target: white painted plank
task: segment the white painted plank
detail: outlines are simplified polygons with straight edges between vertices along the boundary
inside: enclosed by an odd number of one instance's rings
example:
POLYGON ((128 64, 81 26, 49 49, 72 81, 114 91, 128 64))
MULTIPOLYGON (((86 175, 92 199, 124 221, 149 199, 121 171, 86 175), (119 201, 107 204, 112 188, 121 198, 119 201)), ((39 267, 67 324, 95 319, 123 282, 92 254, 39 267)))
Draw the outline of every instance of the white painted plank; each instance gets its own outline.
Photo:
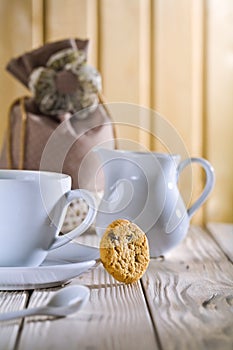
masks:
MULTIPOLYGON (((14 349, 17 340, 17 336, 21 325, 22 320, 14 320, 10 321, 4 321, 0 322, 0 350, 9 350, 14 349)), ((0 311, 1 313, 13 311, 25 308, 25 306, 29 295, 25 292, 10 292, 6 291, 2 292, 0 290, 0 311)))
POLYGON ((173 349, 186 350, 218 349, 225 350, 232 349, 233 339, 233 272, 232 265, 221 250, 205 231, 197 227, 192 227, 183 243, 167 255, 164 261, 160 261, 152 260, 148 269, 143 279, 143 283, 151 311, 159 336, 162 347, 167 350, 173 349))
POLYGON ((233 224, 213 223, 209 223, 208 225, 207 223, 207 228, 210 232, 211 234, 222 249, 232 262, 233 262, 233 224))
POLYGON ((150 102, 151 66, 150 62, 151 56, 150 48, 151 44, 151 30, 150 26, 151 12, 151 2, 147 0, 102 0, 100 3, 99 16, 99 52, 100 64, 99 68, 102 75, 103 87, 103 92, 109 104, 108 107, 116 124, 119 147, 139 149, 150 145, 150 121, 149 114, 145 119, 142 106, 150 107, 150 102), (130 108, 130 104, 135 106, 130 108))
MULTIPOLYGON (((18 350, 36 349, 70 349, 89 349, 102 350, 117 349, 128 350, 133 349, 137 350, 141 349, 154 350, 158 349, 151 320, 148 311, 140 283, 139 282, 133 285, 126 285, 116 282, 105 270, 101 264, 98 267, 83 275, 74 280, 73 283, 87 285, 91 291, 90 300, 84 309, 69 317, 60 319, 54 319, 43 317, 27 319, 20 340, 18 350)), ((51 290, 49 294, 45 291, 35 291, 32 296, 29 307, 42 304, 51 296, 51 290)), ((94 245, 98 245, 98 236, 89 234, 91 235, 83 235, 81 239, 82 243, 86 243, 94 245)))
POLYGON ((232 160, 232 144, 233 126, 232 109, 233 105, 232 94, 233 90, 232 63, 230 58, 232 51, 233 11, 233 1, 225 0, 220 1, 216 0, 209 0, 205 2, 206 15, 205 26, 206 35, 205 62, 205 68, 204 77, 206 78, 204 95, 205 101, 204 109, 205 125, 206 131, 204 135, 206 155, 214 166, 216 175, 216 181, 214 189, 206 206, 206 222, 215 221, 228 221, 232 220, 233 167, 232 160), (228 93, 231 92, 231 97, 228 93))

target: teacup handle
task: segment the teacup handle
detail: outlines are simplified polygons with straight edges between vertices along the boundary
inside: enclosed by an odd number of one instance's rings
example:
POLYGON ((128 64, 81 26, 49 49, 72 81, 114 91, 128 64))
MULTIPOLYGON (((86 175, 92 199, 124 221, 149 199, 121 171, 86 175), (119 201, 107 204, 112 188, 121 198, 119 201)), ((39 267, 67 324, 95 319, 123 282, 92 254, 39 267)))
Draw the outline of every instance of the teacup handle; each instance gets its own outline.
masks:
POLYGON ((189 218, 191 218, 196 211, 204 202, 210 193, 214 186, 215 180, 214 170, 211 164, 206 160, 202 158, 198 158, 192 157, 193 158, 188 158, 180 162, 177 169, 177 179, 184 168, 192 163, 199 163, 203 168, 205 172, 206 176, 206 182, 203 191, 200 196, 187 211, 189 218))
POLYGON ((86 201, 89 207, 88 213, 87 214, 84 220, 81 224, 74 229, 67 233, 63 236, 59 237, 56 237, 56 239, 54 243, 50 246, 49 250, 52 250, 57 248, 69 242, 76 237, 79 236, 88 229, 93 222, 95 218, 97 211, 96 206, 96 202, 94 198, 90 192, 86 190, 80 189, 76 189, 78 190, 72 190, 68 191, 65 195, 66 199, 66 207, 75 199, 82 198, 86 201))

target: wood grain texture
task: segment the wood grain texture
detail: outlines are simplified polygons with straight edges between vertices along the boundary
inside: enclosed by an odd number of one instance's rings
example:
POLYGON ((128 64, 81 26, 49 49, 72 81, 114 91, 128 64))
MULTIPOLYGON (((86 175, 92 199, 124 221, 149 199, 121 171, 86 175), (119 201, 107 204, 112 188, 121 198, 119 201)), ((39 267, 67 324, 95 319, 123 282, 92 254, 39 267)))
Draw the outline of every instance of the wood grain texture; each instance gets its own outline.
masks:
MULTIPOLYGON (((17 337, 19 333, 21 324, 23 319, 7 321, 0 321, 0 350, 9 350, 14 349, 17 341, 17 337)), ((6 292, 8 291, 0 292, 0 311, 1 313, 19 310, 24 308, 27 302, 28 298, 28 294, 25 292, 6 292)))
POLYGON ((187 237, 182 244, 168 254, 164 261, 160 261, 152 260, 148 269, 143 279, 143 284, 153 319, 158 332, 160 341, 163 349, 169 350, 176 349, 188 349, 192 350, 211 349, 231 350, 233 342, 233 272, 232 265, 221 250, 206 232, 197 227, 191 228, 187 237))
MULTIPOLYGON (((210 224, 208 229, 216 235, 221 236, 221 241, 216 243, 209 232, 198 227, 192 226, 185 240, 173 250, 167 254, 165 260, 153 259, 141 282, 130 285, 125 285, 116 281, 106 272, 101 264, 73 280, 72 284, 83 284, 89 287, 91 291, 90 300, 84 309, 69 317, 56 319, 51 317, 41 316, 26 318, 22 324, 22 320, 5 322, 0 324, 0 349, 9 350, 13 349, 22 350, 76 349, 95 350, 101 349, 129 350, 133 349, 160 350, 197 350, 232 350, 233 340, 233 273, 232 264, 226 255, 225 246, 231 230, 231 225, 210 224)), ((27 304, 28 296, 26 292, 0 292, 0 312, 4 312, 23 308, 27 304)), ((35 290, 30 298, 28 307, 44 305, 58 288, 35 290)), ((76 239, 80 242, 98 247, 100 238, 92 231, 76 239)))
POLYGON ((222 249, 232 262, 233 262, 233 224, 212 223, 211 223, 210 223, 206 225, 211 234, 222 249))
MULTIPOLYGON (((26 320, 20 339, 18 350, 41 349, 67 349, 72 350, 76 349, 107 350, 112 349, 123 350, 140 349, 154 350, 158 349, 151 320, 147 308, 140 282, 133 285, 126 285, 116 282, 104 269, 101 264, 98 267, 83 275, 75 279, 72 283, 76 283, 85 285, 89 287, 91 291, 90 300, 84 309, 69 317, 61 319, 54 319, 43 317, 31 317, 26 320)), ((52 291, 48 292, 44 291, 35 291, 32 296, 29 306, 42 305, 51 295, 52 291)), ((87 244, 98 245, 98 237, 95 235, 82 235, 79 240, 87 244)))

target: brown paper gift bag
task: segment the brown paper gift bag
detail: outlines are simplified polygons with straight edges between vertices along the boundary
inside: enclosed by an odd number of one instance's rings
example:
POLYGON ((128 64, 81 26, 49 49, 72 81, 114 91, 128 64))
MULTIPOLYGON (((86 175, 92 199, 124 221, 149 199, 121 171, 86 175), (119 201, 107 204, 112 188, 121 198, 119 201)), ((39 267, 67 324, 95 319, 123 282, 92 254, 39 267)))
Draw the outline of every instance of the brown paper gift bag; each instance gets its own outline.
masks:
MULTIPOLYGON (((69 174, 72 178, 72 188, 82 187, 94 191, 100 191, 103 187, 101 173, 96 177, 98 163, 91 151, 93 147, 99 146, 111 148, 115 148, 115 131, 110 114, 104 104, 100 93, 96 94, 99 104, 82 109, 77 97, 77 101, 71 100, 72 103, 64 103, 63 95, 73 89, 72 84, 74 80, 65 70, 65 80, 61 67, 54 73, 63 78, 59 80, 63 92, 62 104, 58 104, 55 98, 52 102, 55 109, 51 108, 43 114, 36 96, 18 98, 9 109, 7 135, 1 152, 0 163, 1 168, 54 171, 69 174), (79 110, 73 110, 78 106, 79 110), (68 109, 71 104, 72 109, 68 109), (85 111, 85 115, 81 114, 85 111)), ((30 76, 37 67, 45 67, 51 56, 62 52, 75 46, 75 50, 81 50, 84 60, 87 53, 88 41, 76 39, 68 39, 57 42, 47 44, 42 47, 11 60, 7 66, 7 70, 24 85, 28 87, 30 83, 30 76)), ((85 215, 85 205, 76 202, 76 208, 80 215, 85 215)), ((55 63, 61 64, 58 59, 55 63)), ((72 213, 73 221, 75 217, 72 213)))
POLYGON ((94 146, 103 145, 111 148, 115 148, 115 130, 109 113, 102 101, 101 93, 95 91, 90 93, 89 88, 92 75, 98 74, 86 64, 88 41, 77 39, 67 39, 44 45, 39 48, 26 53, 16 58, 11 59, 7 66, 7 70, 25 86, 29 87, 34 72, 42 70, 44 77, 36 86, 34 96, 20 98, 13 103, 9 110, 7 135, 0 159, 0 167, 5 168, 35 170, 44 170, 62 172, 72 175, 72 188, 84 187, 90 188, 94 171, 93 167, 95 163, 91 156, 87 160, 87 155, 94 146), (87 106, 91 102, 93 98, 97 100, 97 104, 87 106), (83 161, 82 173, 80 170, 80 166, 83 161), (86 102, 87 108, 81 108, 86 102), (81 80, 77 73, 80 71, 81 80), (40 92, 36 87, 40 86, 40 92))

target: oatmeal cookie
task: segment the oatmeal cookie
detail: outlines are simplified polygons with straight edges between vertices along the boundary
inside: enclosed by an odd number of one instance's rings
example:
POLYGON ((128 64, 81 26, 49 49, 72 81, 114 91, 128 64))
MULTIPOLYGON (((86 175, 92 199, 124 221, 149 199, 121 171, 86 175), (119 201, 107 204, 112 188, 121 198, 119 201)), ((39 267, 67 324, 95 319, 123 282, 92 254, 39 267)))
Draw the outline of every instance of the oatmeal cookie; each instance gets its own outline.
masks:
POLYGON ((137 225, 127 220, 119 219, 120 220, 113 221, 107 228, 100 242, 100 258, 106 270, 117 280, 126 284, 135 282, 140 278, 141 278, 148 266, 150 257, 149 251, 149 247, 146 235, 137 225))

